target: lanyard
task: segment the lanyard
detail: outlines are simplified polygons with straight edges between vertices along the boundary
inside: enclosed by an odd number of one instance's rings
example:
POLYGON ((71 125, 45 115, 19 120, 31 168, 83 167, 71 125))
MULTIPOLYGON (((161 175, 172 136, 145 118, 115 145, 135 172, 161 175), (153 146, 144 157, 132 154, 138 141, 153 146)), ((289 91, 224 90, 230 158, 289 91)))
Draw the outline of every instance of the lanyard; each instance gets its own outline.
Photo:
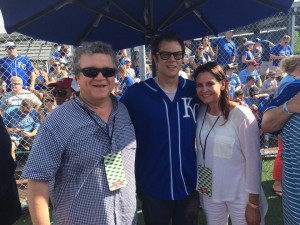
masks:
POLYGON ((88 110, 78 103, 76 99, 74 99, 74 100, 78 106, 82 108, 96 124, 99 127, 103 134, 105 134, 109 140, 110 150, 111 153, 112 151, 112 142, 114 130, 115 122, 115 115, 113 118, 113 122, 111 136, 109 133, 109 129, 108 127, 107 131, 101 126, 91 114, 88 110))
POLYGON ((207 112, 207 108, 202 122, 202 124, 200 130, 199 139, 202 151, 203 157, 204 167, 205 165, 205 158, 206 146, 208 137, 210 133, 216 124, 220 117, 219 115, 210 129, 208 133, 205 138, 204 147, 203 146, 201 139, 201 134, 205 119, 207 112))

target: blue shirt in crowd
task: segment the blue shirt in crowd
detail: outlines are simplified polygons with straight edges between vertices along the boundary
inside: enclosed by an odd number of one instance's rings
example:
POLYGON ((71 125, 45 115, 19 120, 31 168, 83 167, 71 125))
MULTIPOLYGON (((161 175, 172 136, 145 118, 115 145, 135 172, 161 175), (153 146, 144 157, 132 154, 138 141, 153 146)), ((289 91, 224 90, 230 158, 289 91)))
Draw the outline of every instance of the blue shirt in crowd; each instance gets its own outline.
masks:
POLYGON ((232 57, 235 56, 236 56, 236 46, 234 42, 232 40, 228 41, 227 40, 226 38, 219 38, 212 42, 212 47, 217 47, 218 51, 217 59, 217 63, 222 65, 231 63, 232 61, 232 57))

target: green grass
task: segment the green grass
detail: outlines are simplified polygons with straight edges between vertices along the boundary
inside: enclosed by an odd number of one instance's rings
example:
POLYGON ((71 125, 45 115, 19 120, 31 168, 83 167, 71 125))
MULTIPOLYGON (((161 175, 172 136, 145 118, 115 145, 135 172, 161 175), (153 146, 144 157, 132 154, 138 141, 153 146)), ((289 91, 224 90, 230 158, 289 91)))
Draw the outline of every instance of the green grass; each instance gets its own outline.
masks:
MULTIPOLYGON (((282 225, 283 223, 282 211, 281 198, 275 195, 272 190, 273 180, 272 173, 274 160, 272 159, 265 159, 263 162, 262 183, 269 205, 268 214, 267 212, 266 221, 266 225, 282 225)), ((15 225, 30 225, 32 224, 29 216, 28 213, 24 213, 15 225)), ((202 210, 200 210, 199 219, 199 225, 205 225, 205 217, 202 210)), ((138 224, 140 225, 144 225, 143 216, 142 218, 142 213, 138 213, 138 224)), ((142 209, 141 208, 139 200, 138 203, 138 210, 142 209)))

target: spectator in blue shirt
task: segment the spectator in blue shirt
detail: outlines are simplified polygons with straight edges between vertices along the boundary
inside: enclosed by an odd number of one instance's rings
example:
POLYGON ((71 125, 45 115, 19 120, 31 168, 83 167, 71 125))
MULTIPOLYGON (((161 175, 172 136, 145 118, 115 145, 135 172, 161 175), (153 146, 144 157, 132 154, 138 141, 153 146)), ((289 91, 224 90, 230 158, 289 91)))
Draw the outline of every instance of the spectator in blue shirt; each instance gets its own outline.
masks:
POLYGON ((236 46, 234 42, 231 39, 234 33, 234 30, 229 30, 231 31, 227 31, 224 38, 220 38, 213 41, 211 45, 212 47, 216 48, 216 54, 215 56, 217 63, 223 66, 224 66, 235 61, 236 53, 236 46))
POLYGON ((276 67, 272 69, 275 70, 279 67, 279 65, 280 61, 284 58, 292 56, 294 53, 292 48, 289 44, 291 37, 287 35, 284 35, 280 42, 273 47, 271 49, 270 59, 273 60, 273 66, 276 67))
POLYGON ((245 47, 245 49, 242 54, 242 67, 244 70, 247 66, 247 63, 253 63, 257 61, 254 58, 253 52, 252 54, 253 48, 255 43, 251 41, 246 41, 244 45, 245 47))
POLYGON ((135 82, 132 77, 127 74, 125 69, 123 65, 122 67, 121 64, 118 68, 118 73, 121 78, 120 86, 119 88, 118 97, 121 97, 124 93, 131 85, 135 83, 135 82))
POLYGON ((224 73, 225 71, 226 78, 229 84, 229 94, 232 100, 234 97, 234 93, 239 90, 241 89, 241 82, 239 77, 235 72, 234 74, 234 70, 237 66, 233 64, 227 64, 224 68, 224 73))
POLYGON ((262 86, 262 82, 257 70, 256 71, 256 66, 259 64, 255 61, 247 64, 247 68, 243 69, 238 75, 240 79, 242 84, 246 85, 247 81, 247 77, 250 76, 254 77, 255 81, 257 87, 261 87, 262 86))
POLYGON ((15 151, 18 147, 23 150, 31 150, 31 145, 35 136, 40 125, 39 114, 34 108, 33 110, 33 104, 32 100, 28 99, 24 99, 19 107, 13 107, 9 108, 4 112, 3 117, 3 121, 11 138, 12 142, 12 155, 15 160, 15 151))
POLYGON ((23 89, 32 91, 34 90, 35 80, 35 76, 34 69, 28 57, 24 56, 21 55, 17 53, 17 47, 15 43, 13 42, 6 42, 4 45, 7 55, 7 56, 1 59, 0 60, 0 71, 2 78, 2 80, 6 82, 7 84, 8 90, 6 91, 11 91, 10 78, 13 76, 17 76, 22 78, 23 89))
POLYGON ((236 55, 238 66, 238 71, 241 71, 243 66, 242 59, 242 54, 245 50, 245 48, 244 44, 248 41, 247 37, 242 37, 240 45, 238 46, 236 51, 236 55))

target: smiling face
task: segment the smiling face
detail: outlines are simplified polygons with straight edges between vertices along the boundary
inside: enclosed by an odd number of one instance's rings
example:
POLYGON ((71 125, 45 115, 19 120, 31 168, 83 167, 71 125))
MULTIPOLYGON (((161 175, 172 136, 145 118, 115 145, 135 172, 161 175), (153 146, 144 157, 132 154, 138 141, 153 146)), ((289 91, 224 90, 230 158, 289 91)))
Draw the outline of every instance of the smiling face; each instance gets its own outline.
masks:
MULTIPOLYGON (((154 60, 157 66, 158 73, 158 77, 177 77, 181 68, 182 62, 183 59, 176 60, 172 54, 169 59, 165 60, 161 59, 159 55, 154 55, 154 60)), ((159 52, 176 52, 183 51, 179 42, 175 41, 162 41, 159 46, 159 52)))
MULTIPOLYGON (((78 77, 77 75, 77 82, 80 87, 80 96, 82 100, 91 103, 89 104, 100 105, 105 102, 110 100, 110 92, 114 89, 115 83, 115 76, 110 77, 106 78, 99 72, 96 78, 85 77, 81 71, 78 77)), ((94 54, 90 55, 85 54, 81 55, 80 60, 80 68, 94 67, 99 68, 114 68, 114 66, 110 55, 99 53, 94 54)))
POLYGON ((196 83, 197 87, 196 89, 198 98, 204 103, 210 105, 214 105, 218 104, 220 99, 221 93, 221 91, 225 89, 225 82, 224 80, 219 82, 211 72, 206 71, 198 74, 196 79, 196 83))

